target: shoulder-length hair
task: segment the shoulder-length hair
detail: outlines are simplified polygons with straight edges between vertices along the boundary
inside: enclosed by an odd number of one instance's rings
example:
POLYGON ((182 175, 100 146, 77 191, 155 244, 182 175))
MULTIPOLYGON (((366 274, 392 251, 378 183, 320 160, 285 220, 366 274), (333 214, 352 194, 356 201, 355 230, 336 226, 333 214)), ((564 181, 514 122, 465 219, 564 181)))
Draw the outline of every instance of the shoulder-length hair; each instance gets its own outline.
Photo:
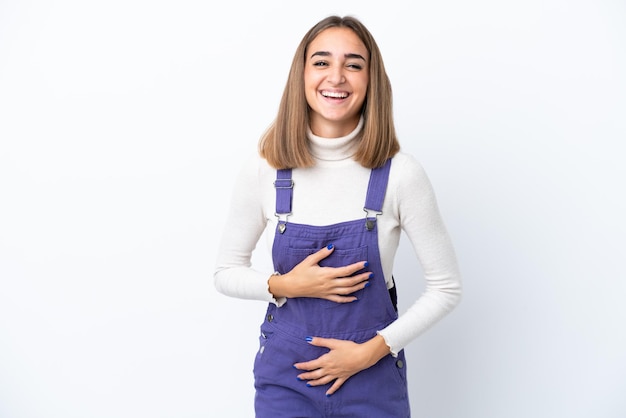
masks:
POLYGON ((364 125, 360 134, 359 145, 354 157, 363 167, 372 168, 382 166, 386 160, 396 154, 400 148, 396 135, 393 121, 391 84, 385 69, 381 53, 371 33, 358 19, 351 17, 330 16, 318 22, 306 33, 296 50, 276 118, 259 140, 259 153, 274 169, 311 167, 315 164, 308 145, 307 130, 309 123, 309 110, 304 91, 304 72, 307 50, 311 42, 324 30, 334 27, 349 28, 360 38, 370 54, 369 67, 369 84, 362 110, 364 125))

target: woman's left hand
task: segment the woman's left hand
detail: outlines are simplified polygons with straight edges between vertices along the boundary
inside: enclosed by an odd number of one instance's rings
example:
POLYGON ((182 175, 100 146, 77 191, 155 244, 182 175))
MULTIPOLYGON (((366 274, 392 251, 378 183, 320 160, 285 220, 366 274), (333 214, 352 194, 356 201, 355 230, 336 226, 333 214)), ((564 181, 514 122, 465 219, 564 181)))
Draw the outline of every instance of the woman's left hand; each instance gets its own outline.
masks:
POLYGON ((294 364, 295 368, 306 372, 297 375, 298 379, 305 381, 311 386, 319 386, 334 382, 325 394, 329 396, 336 392, 349 378, 357 373, 374 365, 383 357, 389 353, 389 349, 381 336, 379 335, 364 343, 355 343, 354 341, 313 337, 309 343, 313 345, 327 348, 331 350, 314 360, 294 364))

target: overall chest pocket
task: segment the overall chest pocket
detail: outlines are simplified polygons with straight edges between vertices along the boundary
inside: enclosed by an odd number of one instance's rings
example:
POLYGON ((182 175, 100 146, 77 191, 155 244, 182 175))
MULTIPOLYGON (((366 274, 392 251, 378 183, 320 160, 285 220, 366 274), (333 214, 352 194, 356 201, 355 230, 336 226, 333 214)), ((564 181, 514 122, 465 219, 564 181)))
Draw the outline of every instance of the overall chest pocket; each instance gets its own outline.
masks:
MULTIPOLYGON (((318 264, 322 267, 343 267, 351 264, 368 260, 368 246, 359 246, 359 247, 343 249, 337 248, 327 257, 321 260, 318 264)), ((299 248, 287 247, 282 255, 277 265, 281 273, 288 272, 310 255, 319 250, 316 248, 299 248)), ((339 306, 341 304, 323 299, 317 299, 324 307, 331 308, 339 306)), ((365 289, 361 289, 352 295, 360 299, 365 289)), ((363 273, 366 270, 362 269, 352 275, 363 273)))

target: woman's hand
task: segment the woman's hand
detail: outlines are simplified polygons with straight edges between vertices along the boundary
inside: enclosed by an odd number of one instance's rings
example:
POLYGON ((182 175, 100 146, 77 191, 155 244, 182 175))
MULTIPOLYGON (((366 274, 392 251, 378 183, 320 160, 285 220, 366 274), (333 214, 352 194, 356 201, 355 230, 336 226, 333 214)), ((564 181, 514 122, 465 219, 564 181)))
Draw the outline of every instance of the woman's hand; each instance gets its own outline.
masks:
POLYGON ((343 267, 321 267, 318 263, 333 252, 334 247, 330 245, 307 257, 289 272, 282 275, 271 276, 268 282, 270 291, 276 298, 285 297, 289 298, 300 297, 313 297, 325 299, 339 303, 353 302, 358 298, 349 295, 369 285, 367 280, 372 277, 371 271, 352 276, 356 272, 367 267, 367 261, 362 261, 343 267))
POLYGON ((325 394, 329 396, 336 392, 350 377, 363 370, 369 368, 390 352, 382 336, 378 335, 368 341, 361 344, 346 340, 331 339, 316 337, 307 338, 312 345, 328 348, 330 351, 313 360, 294 364, 295 368, 306 372, 297 375, 298 379, 306 382, 310 386, 318 386, 334 382, 325 394))

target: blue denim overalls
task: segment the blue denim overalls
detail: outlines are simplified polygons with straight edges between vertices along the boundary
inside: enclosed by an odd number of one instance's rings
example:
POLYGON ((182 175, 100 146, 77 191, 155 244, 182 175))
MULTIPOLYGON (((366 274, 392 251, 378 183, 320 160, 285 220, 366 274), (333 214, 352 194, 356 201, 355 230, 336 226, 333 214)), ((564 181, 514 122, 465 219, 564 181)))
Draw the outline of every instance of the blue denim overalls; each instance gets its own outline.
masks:
POLYGON ((346 303, 337 303, 317 298, 290 298, 280 309, 270 302, 261 328, 260 345, 254 364, 255 388, 255 409, 257 418, 333 417, 384 418, 405 418, 410 416, 406 379, 406 364, 403 350, 395 359, 390 353, 375 365, 352 376, 329 398, 325 394, 331 384, 310 387, 295 377, 302 372, 293 367, 294 363, 312 360, 327 352, 328 348, 312 346, 304 338, 311 336, 349 340, 359 343, 372 339, 378 330, 382 329, 398 317, 385 282, 379 254, 376 218, 381 213, 391 162, 390 158, 384 166, 371 170, 365 205, 366 216, 361 219, 325 226, 313 226, 286 222, 291 210, 293 186, 290 170, 278 170, 276 183, 276 213, 279 218, 272 251, 275 270, 280 273, 288 272, 306 257, 331 243, 336 247, 332 254, 320 262, 321 266, 339 267, 361 261, 368 261, 368 270, 375 275, 369 280, 370 286, 354 293, 358 301, 346 303))

